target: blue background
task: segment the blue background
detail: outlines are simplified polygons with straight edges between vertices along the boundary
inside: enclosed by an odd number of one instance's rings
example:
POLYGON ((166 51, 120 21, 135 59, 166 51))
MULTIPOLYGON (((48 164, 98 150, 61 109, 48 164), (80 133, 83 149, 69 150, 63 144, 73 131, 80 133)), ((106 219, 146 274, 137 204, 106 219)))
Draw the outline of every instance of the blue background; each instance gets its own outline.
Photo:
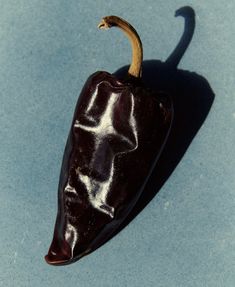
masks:
POLYGON ((99 287, 120 286, 184 286, 231 287, 235 286, 235 95, 234 77, 235 73, 235 1, 193 0, 189 1, 171 0, 120 1, 34 0, 0 0, 0 9, 0 150, 0 286, 58 286, 95 286, 99 287), (44 261, 52 236, 57 208, 57 187, 62 156, 75 104, 81 88, 89 75, 98 69, 113 72, 130 61, 129 43, 119 30, 99 31, 96 27, 102 16, 116 14, 126 19, 136 27, 144 45, 144 58, 165 60, 178 42, 183 31, 184 19, 174 17, 175 10, 186 5, 192 6, 196 13, 196 30, 190 46, 180 64, 181 69, 197 72, 208 80, 216 96, 210 113, 179 164, 158 194, 150 203, 121 233, 95 252, 72 265, 61 267, 48 266, 44 261))

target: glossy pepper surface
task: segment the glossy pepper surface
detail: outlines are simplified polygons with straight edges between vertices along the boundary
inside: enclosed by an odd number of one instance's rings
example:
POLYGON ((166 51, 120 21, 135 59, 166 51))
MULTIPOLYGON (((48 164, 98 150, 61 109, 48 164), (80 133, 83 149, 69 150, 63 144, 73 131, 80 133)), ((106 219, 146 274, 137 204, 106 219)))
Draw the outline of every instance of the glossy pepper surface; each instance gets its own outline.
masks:
POLYGON ((119 79, 115 75, 102 71, 97 72, 90 76, 84 86, 78 100, 64 153, 58 191, 58 210, 53 239, 45 260, 50 264, 57 265, 67 264, 75 261, 99 247, 110 238, 130 212, 138 199, 166 141, 170 129, 173 116, 173 110, 171 98, 162 92, 152 91, 146 88, 141 80, 142 45, 138 35, 131 25, 117 16, 108 16, 103 19, 99 26, 101 28, 119 27, 126 33, 132 45, 132 61, 126 79, 119 79))

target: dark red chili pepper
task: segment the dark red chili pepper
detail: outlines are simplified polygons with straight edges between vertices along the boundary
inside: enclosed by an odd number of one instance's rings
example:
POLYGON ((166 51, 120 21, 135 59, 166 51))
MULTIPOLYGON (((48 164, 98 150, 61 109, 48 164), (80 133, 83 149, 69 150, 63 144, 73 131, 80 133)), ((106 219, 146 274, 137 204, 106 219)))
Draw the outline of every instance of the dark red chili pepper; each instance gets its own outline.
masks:
POLYGON ((122 29, 130 39, 132 46, 132 61, 126 79, 119 79, 110 73, 102 71, 95 73, 89 77, 81 93, 76 107, 72 124, 65 149, 59 184, 58 197, 58 211, 53 240, 45 260, 50 264, 58 265, 71 263, 94 250, 110 238, 130 212, 138 199, 162 149, 169 133, 173 116, 173 110, 171 98, 162 92, 155 92, 145 88, 141 80, 142 45, 137 33, 131 25, 122 19, 115 16, 104 17, 99 28, 108 28, 116 26, 122 29))

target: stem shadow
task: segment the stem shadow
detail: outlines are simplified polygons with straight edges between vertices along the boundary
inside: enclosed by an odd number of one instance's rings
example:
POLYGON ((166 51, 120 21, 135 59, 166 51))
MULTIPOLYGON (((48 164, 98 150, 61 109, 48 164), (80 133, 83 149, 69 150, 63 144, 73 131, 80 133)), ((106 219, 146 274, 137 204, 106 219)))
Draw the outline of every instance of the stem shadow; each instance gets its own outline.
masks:
MULTIPOLYGON (((177 66, 188 47, 193 35, 195 27, 195 11, 190 7, 183 7, 176 11, 175 15, 184 17, 185 21, 185 25, 183 34, 179 42, 173 52, 164 63, 158 60, 148 60, 143 62, 143 80, 146 86, 158 91, 163 91, 172 95, 174 110, 174 118, 171 131, 169 137, 162 153, 145 187, 143 192, 136 205, 129 215, 112 237, 118 233, 126 226, 140 213, 159 191, 163 185, 170 176, 182 158, 189 146, 195 136, 205 120, 210 110, 215 96, 209 84, 206 79, 196 73, 178 69, 177 66)), ((128 66, 124 66, 114 73, 119 77, 123 77, 128 72, 128 66)))

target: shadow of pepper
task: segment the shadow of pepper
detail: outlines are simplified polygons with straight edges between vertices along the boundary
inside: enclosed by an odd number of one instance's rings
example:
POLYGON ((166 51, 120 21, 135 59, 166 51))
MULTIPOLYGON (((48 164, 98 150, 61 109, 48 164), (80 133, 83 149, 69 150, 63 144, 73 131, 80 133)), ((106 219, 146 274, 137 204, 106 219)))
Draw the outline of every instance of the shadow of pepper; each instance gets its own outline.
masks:
MULTIPOLYGON (((198 74, 191 72, 177 69, 177 66, 189 45, 193 35, 195 27, 195 11, 189 6, 183 7, 176 11, 175 16, 182 16, 185 20, 185 25, 183 34, 178 44, 172 53, 164 63, 158 60, 148 60, 143 62, 143 80, 146 86, 158 91, 160 90, 168 93, 172 95, 174 107, 174 118, 171 131, 169 137, 162 153, 145 187, 143 192, 136 205, 129 215, 112 237, 118 233, 134 219, 154 197, 158 192, 174 170, 182 158, 196 134, 202 125, 206 118, 212 105, 215 96, 207 80, 198 74)), ((114 73, 119 77, 126 74, 129 66, 125 66, 114 73)))

